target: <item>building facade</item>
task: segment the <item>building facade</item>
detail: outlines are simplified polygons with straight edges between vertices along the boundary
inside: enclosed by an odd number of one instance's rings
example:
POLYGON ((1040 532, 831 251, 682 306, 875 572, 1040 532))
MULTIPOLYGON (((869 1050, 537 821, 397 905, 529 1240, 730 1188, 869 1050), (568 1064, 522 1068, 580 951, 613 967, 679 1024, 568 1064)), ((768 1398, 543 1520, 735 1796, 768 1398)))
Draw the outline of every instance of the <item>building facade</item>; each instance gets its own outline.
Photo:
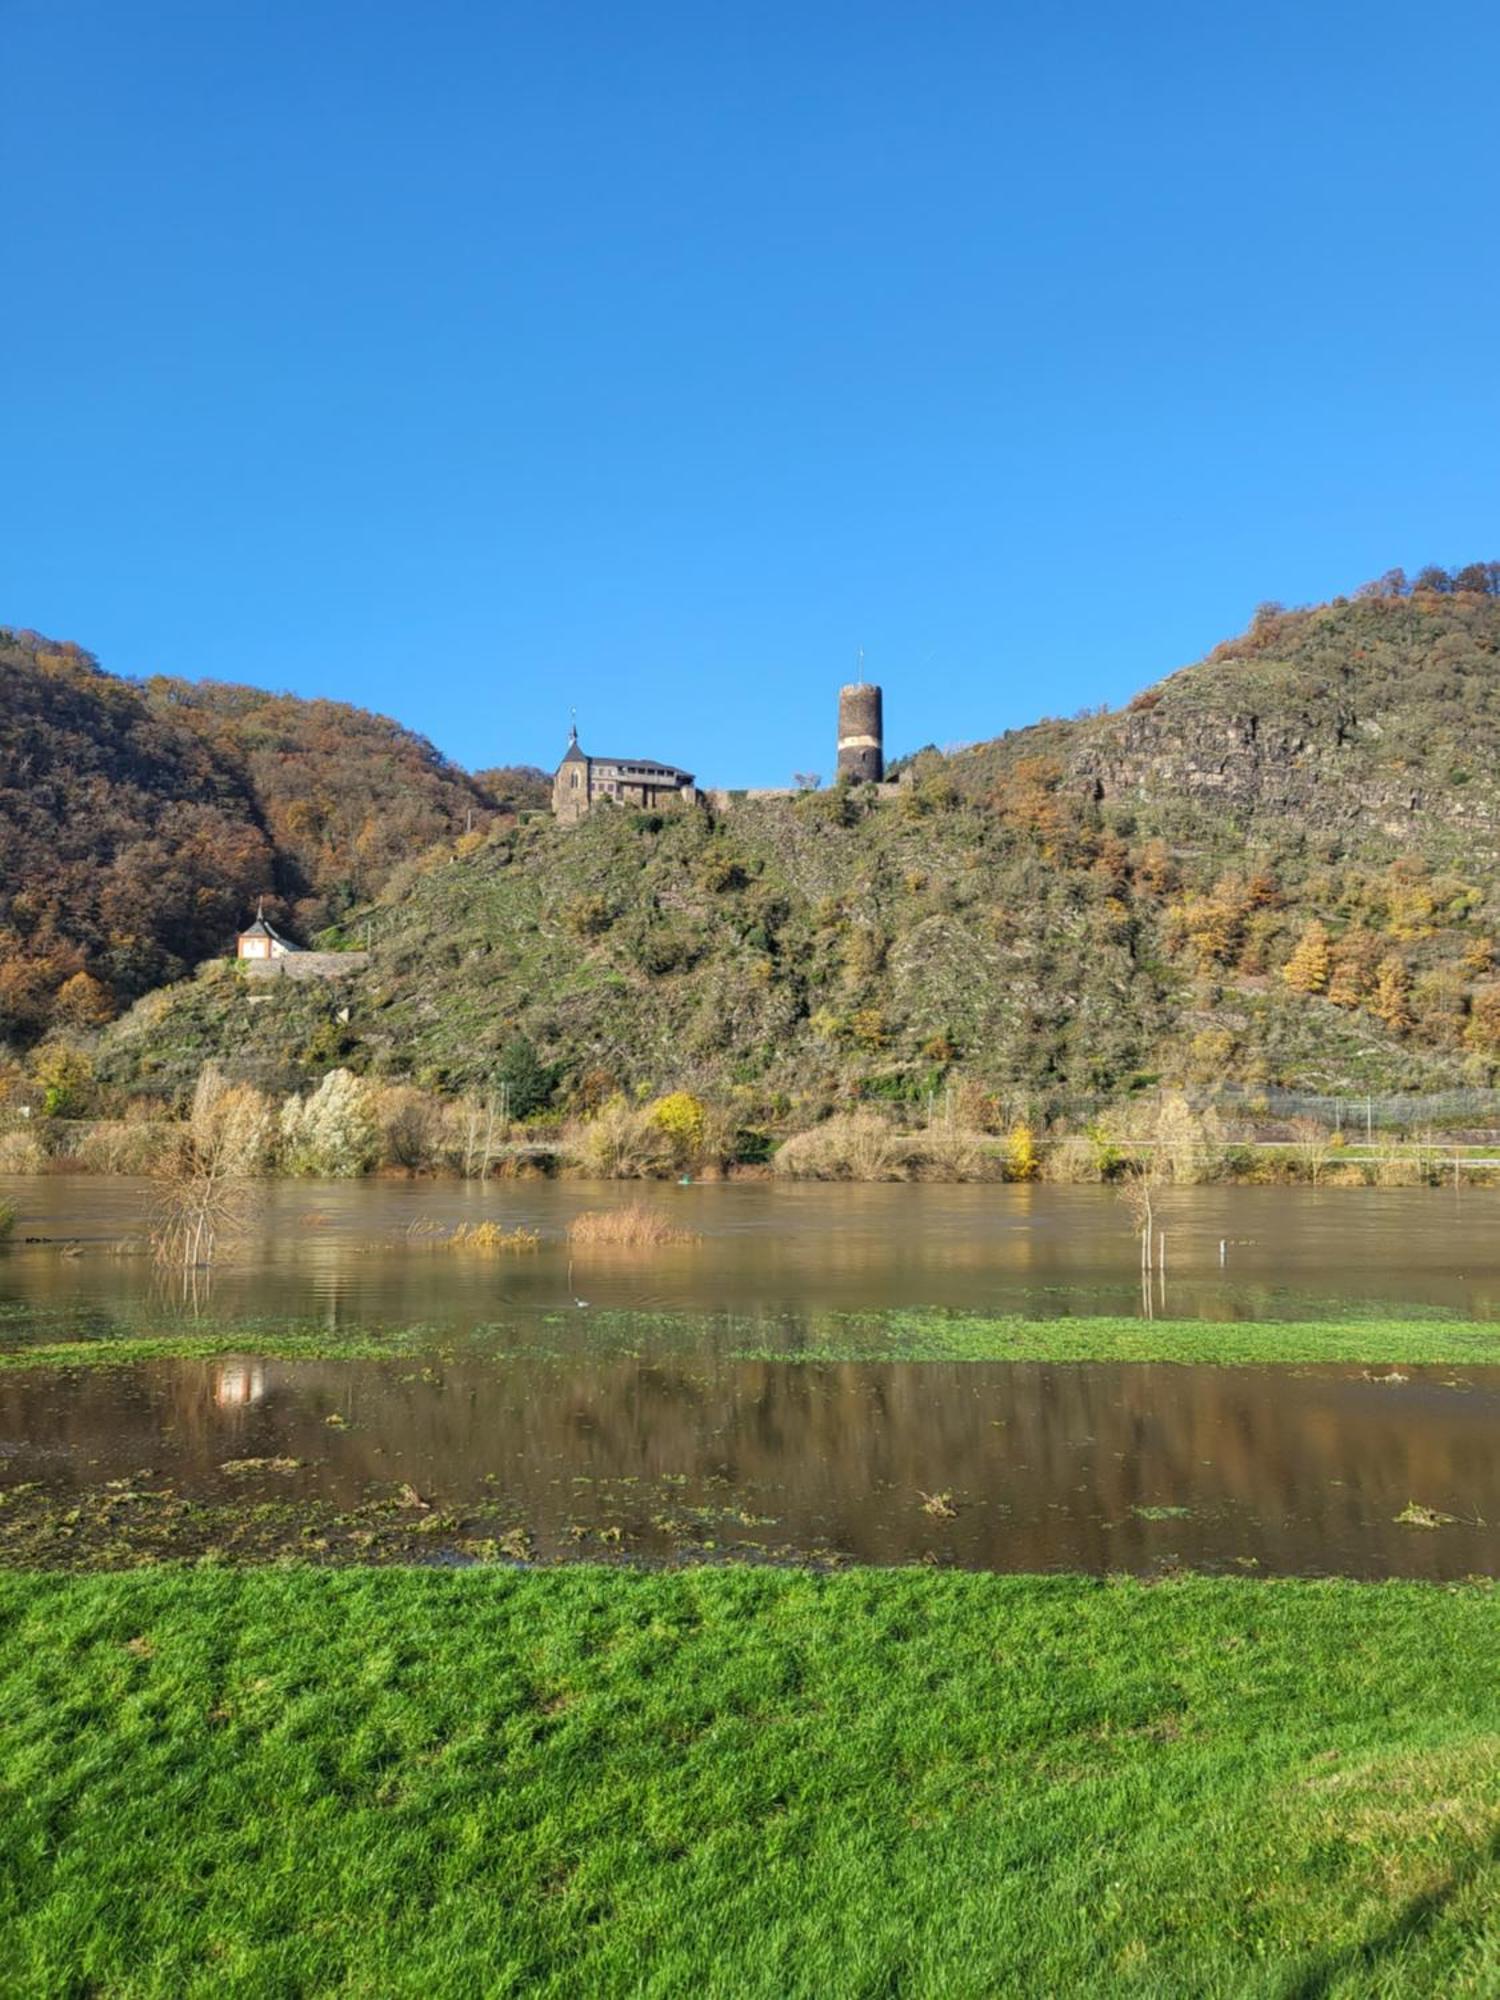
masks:
POLYGON ((238 934, 236 942, 236 956, 241 959, 262 961, 281 958, 302 952, 302 948, 275 929, 264 916, 263 902, 258 908, 256 920, 245 930, 238 934))
POLYGON ((571 733, 568 748, 553 780, 552 805, 556 818, 566 824, 575 823, 600 803, 615 803, 646 809, 677 803, 693 803, 697 796, 693 775, 676 767, 643 758, 595 757, 582 752, 575 729, 571 733))

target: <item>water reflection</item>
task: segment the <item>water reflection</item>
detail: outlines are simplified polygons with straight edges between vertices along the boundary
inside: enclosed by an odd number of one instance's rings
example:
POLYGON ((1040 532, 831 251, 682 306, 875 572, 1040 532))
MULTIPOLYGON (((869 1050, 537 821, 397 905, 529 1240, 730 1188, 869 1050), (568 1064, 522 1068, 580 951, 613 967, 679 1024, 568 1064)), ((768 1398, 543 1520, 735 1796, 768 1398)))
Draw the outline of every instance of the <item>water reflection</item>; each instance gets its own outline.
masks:
POLYGON ((722 1550, 829 1552, 878 1563, 935 1559, 977 1568, 1153 1572, 1171 1565, 1278 1573, 1452 1577, 1496 1569, 1500 1468, 1492 1443, 1500 1405, 1500 1370, 1416 1370, 1387 1383, 1354 1371, 1101 1366, 732 1362, 705 1354, 678 1366, 617 1359, 446 1363, 160 1363, 63 1377, 46 1371, 0 1374, 0 1454, 6 1482, 30 1480, 69 1494, 151 1474, 191 1499, 317 1499, 345 1509, 405 1483, 453 1519, 446 1543, 460 1546, 475 1508, 525 1524, 543 1557, 598 1552, 605 1528, 620 1552, 641 1559, 682 1554, 684 1534, 722 1550), (1434 1532, 1396 1524, 1410 1499, 1457 1518, 1434 1532), (934 1491, 953 1495, 954 1519, 934 1520, 920 1500, 934 1491), (246 1478, 246 1462, 291 1460, 299 1467, 246 1478))
MULTIPOLYGON (((748 1183, 681 1188, 549 1183, 366 1182, 269 1186, 253 1246, 214 1277, 212 1310, 235 1317, 281 1313, 330 1325, 419 1323, 462 1328, 517 1308, 564 1308, 574 1289, 600 1307, 766 1313, 906 1307, 1045 1313, 1144 1311, 1139 1252, 1127 1213, 1110 1189, 1027 1187, 830 1187, 748 1183), (699 1241, 650 1256, 576 1252, 570 1287, 565 1230, 578 1211, 645 1195, 699 1241), (420 1233, 487 1218, 541 1232, 543 1248, 532 1257, 486 1258, 446 1252, 420 1233)), ((1175 1190, 1157 1198, 1170 1255, 1147 1295, 1154 1313, 1207 1318, 1308 1317, 1359 1309, 1448 1310, 1483 1319, 1500 1313, 1500 1191, 1215 1189, 1175 1190)), ((81 1256, 21 1244, 0 1256, 0 1310, 87 1314, 149 1307, 155 1276, 142 1247, 143 1190, 128 1182, 61 1177, 0 1181, 0 1194, 19 1209, 19 1234, 81 1240, 81 1256)))

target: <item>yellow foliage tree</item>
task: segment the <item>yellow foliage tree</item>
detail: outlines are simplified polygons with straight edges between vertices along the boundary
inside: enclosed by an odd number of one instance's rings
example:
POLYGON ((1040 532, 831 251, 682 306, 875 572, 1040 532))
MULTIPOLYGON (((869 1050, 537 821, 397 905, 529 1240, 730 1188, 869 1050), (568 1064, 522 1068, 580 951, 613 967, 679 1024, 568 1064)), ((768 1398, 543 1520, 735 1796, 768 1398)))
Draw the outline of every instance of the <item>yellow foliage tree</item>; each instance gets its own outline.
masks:
POLYGON ((1006 1139, 1005 1172, 1006 1180, 1022 1182, 1036 1178, 1039 1166, 1034 1132, 1029 1124, 1021 1120, 1012 1127, 1006 1139))
POLYGON ((669 1141, 676 1162, 684 1165, 698 1156, 702 1150, 707 1128, 707 1111, 703 1101, 687 1091, 676 1091, 656 1099, 647 1110, 650 1121, 669 1141))
POLYGON ((92 1063, 86 1054, 66 1043, 49 1041, 33 1051, 31 1065, 33 1080, 42 1093, 44 1114, 48 1116, 67 1116, 78 1111, 84 1094, 93 1078, 92 1063))
POLYGON ((1410 1004, 1410 976, 1404 961, 1394 955, 1383 958, 1377 970, 1376 993, 1370 1010, 1392 1032, 1403 1033, 1413 1025, 1410 1004))
POLYGON ((1290 958, 1282 970, 1282 978, 1293 991, 1308 994, 1322 993, 1328 988, 1330 974, 1330 949, 1328 935, 1323 925, 1315 919, 1305 927, 1290 958))

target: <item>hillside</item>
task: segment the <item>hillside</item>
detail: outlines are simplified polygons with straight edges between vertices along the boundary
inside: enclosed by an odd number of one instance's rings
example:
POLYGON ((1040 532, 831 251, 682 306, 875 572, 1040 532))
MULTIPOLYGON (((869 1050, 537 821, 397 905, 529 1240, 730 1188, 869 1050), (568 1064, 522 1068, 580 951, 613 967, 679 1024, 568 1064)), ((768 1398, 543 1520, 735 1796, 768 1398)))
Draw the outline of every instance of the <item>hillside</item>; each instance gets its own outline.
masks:
POLYGON ((0 629, 0 1039, 28 1040, 50 1026, 88 1028, 128 1002, 226 948, 260 893, 291 924, 314 928, 381 891, 396 863, 492 814, 490 794, 397 724, 342 704, 271 695, 249 688, 161 679, 135 684, 106 674, 80 648, 0 629))
POLYGON ((901 799, 875 805, 857 790, 741 805, 721 817, 603 812, 574 831, 537 821, 498 825, 474 851, 438 857, 370 909, 374 964, 347 989, 280 988, 250 1005, 232 972, 179 990, 113 1031, 101 1056, 104 1075, 127 1088, 176 1092, 206 1054, 227 1052, 264 1081, 290 1085, 334 1060, 452 1092, 483 1084, 518 1033, 554 1068, 558 1103, 584 1107, 613 1092, 684 1086, 774 1117, 867 1095, 920 1102, 949 1083, 1048 1102, 1119 1093, 1142 1080, 1287 1082, 1318 1090, 1425 1088, 1492 1080, 1500 1066, 1500 986, 1496 982, 1500 728, 1500 601, 1467 594, 1372 599, 1258 618, 1252 632, 1112 714, 1041 725, 948 757, 922 752, 901 799))

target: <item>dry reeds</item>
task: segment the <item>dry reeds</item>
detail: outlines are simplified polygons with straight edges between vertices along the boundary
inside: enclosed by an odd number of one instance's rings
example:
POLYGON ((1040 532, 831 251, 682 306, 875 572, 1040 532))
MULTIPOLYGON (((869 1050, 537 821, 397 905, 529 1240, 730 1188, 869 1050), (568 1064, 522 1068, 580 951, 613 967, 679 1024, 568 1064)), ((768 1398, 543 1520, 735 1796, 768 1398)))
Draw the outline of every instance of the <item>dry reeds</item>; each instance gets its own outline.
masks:
POLYGON ((665 1135, 644 1106, 631 1105, 618 1096, 607 1101, 592 1117, 568 1126, 565 1137, 568 1154, 582 1173, 591 1178, 634 1179, 657 1177, 672 1170, 671 1150, 665 1135))
POLYGON ((43 1172, 46 1162, 44 1149, 35 1134, 22 1128, 0 1132, 0 1173, 21 1176, 37 1174, 43 1172))
POLYGON ((837 1114, 815 1128, 787 1139, 776 1152, 772 1163, 776 1174, 792 1178, 874 1182, 904 1178, 901 1144, 889 1123, 871 1112, 837 1114))
POLYGON ((69 1165, 88 1174, 141 1176, 152 1172, 172 1143, 172 1128, 164 1123, 152 1123, 136 1117, 120 1120, 96 1120, 81 1134, 68 1157, 69 1165))
POLYGON ((944 1123, 937 1122, 906 1142, 901 1151, 902 1169, 915 1179, 965 1183, 995 1180, 1005 1176, 1005 1163, 985 1134, 944 1123))
POLYGON ((697 1240, 695 1233, 672 1225, 662 1210, 647 1202, 638 1201, 607 1209, 584 1211, 574 1218, 568 1229, 569 1244, 576 1248, 658 1248, 689 1243, 697 1240))
POLYGON ((475 1224, 460 1224, 442 1240, 441 1248, 487 1254, 521 1254, 537 1250, 540 1242, 539 1232, 522 1228, 507 1230, 493 1219, 475 1224))

